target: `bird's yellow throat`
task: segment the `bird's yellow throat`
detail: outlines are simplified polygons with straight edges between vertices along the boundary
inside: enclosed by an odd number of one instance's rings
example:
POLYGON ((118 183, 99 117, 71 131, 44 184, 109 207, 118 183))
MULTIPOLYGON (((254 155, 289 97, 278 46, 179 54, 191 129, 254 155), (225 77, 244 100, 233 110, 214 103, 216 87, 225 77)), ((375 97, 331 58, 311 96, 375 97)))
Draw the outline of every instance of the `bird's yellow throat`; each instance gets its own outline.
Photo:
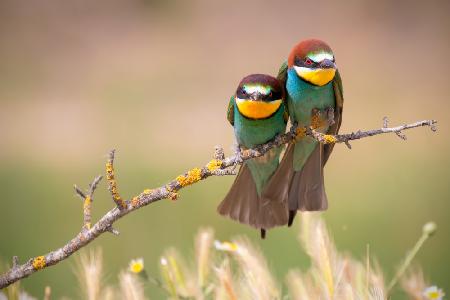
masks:
POLYGON ((269 102, 259 101, 255 101, 247 99, 242 99, 236 98, 236 102, 239 112, 243 115, 248 118, 257 119, 261 119, 266 118, 270 116, 276 112, 282 103, 282 100, 274 100, 269 102))
POLYGON ((306 81, 318 86, 323 86, 330 82, 334 78, 336 70, 331 68, 327 69, 311 69, 303 67, 294 66, 295 70, 299 77, 300 77, 306 81))

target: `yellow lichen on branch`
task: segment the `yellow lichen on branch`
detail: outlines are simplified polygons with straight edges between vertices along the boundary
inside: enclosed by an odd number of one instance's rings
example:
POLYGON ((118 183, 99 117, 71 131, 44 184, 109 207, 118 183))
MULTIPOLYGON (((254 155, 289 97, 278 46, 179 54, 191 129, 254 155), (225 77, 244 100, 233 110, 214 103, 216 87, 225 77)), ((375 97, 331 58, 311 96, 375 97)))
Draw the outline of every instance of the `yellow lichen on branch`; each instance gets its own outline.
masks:
POLYGON ((86 209, 87 211, 90 207, 92 201, 91 196, 87 195, 89 196, 86 196, 85 201, 84 199, 83 209, 86 213, 86 209))
POLYGON ((147 195, 152 194, 150 193, 154 190, 150 189, 146 189, 142 192, 147 195))
POLYGON ((44 268, 46 265, 46 261, 44 256, 38 256, 33 259, 32 264, 33 268, 37 270, 44 268))
POLYGON ((222 160, 214 159, 210 161, 207 165, 207 169, 211 172, 212 172, 220 168, 223 164, 222 160))
POLYGON ((154 190, 152 189, 145 189, 144 191, 137 196, 133 197, 130 202, 132 207, 136 207, 140 204, 142 199, 146 196, 147 196, 151 195, 154 190))
POLYGON ((183 187, 190 185, 201 180, 201 169, 197 168, 195 168, 188 171, 186 176, 182 175, 176 177, 176 181, 183 187))
POLYGON ((112 161, 108 161, 106 165, 107 181, 108 181, 109 189, 115 202, 120 208, 124 208, 126 207, 126 203, 125 202, 118 192, 117 188, 117 184, 115 180, 114 170, 113 166, 112 161))
POLYGON ((174 201, 178 199, 179 195, 176 191, 177 190, 172 189, 170 185, 166 185, 165 187, 168 192, 168 194, 167 198, 169 198, 169 199, 174 201))
POLYGON ((324 134, 323 139, 325 144, 331 144, 336 143, 337 140, 335 136, 331 135, 327 135, 329 134, 325 135, 324 134))
POLYGON ((87 195, 85 198, 83 205, 83 214, 85 219, 85 223, 84 225, 86 229, 90 229, 91 227, 91 207, 92 199, 90 195, 87 195))

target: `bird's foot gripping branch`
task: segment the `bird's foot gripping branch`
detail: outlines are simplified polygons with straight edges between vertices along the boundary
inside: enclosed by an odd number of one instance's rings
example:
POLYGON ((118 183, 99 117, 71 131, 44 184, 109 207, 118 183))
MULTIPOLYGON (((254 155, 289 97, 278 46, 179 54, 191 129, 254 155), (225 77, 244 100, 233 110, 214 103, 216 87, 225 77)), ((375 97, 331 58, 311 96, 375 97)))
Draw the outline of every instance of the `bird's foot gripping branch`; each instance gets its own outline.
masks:
POLYGON ((379 129, 364 131, 359 130, 350 134, 328 135, 321 133, 310 127, 306 128, 298 128, 294 125, 287 133, 278 136, 273 140, 252 149, 243 150, 239 156, 236 155, 225 157, 222 147, 216 147, 213 159, 201 168, 194 168, 179 176, 165 185, 154 189, 147 189, 128 200, 124 199, 119 193, 116 175, 114 171, 114 150, 110 152, 106 166, 106 175, 109 190, 115 206, 92 225, 91 211, 94 193, 103 176, 96 177, 90 185, 86 192, 75 185, 75 192, 83 200, 83 224, 79 233, 62 247, 46 254, 30 258, 25 263, 21 264, 16 256, 12 258, 12 267, 5 273, 0 275, 0 289, 5 287, 40 270, 56 264, 73 254, 105 232, 110 232, 118 236, 119 232, 112 227, 116 221, 129 213, 142 207, 162 199, 176 200, 179 196, 178 191, 185 187, 212 176, 233 175, 235 164, 264 155, 268 151, 275 147, 294 142, 299 132, 309 136, 324 144, 337 143, 344 143, 350 148, 350 141, 387 133, 394 133, 402 139, 406 139, 403 131, 418 127, 427 126, 436 131, 437 120, 425 120, 393 127, 388 127, 388 122, 386 117, 383 123, 383 127, 379 129))

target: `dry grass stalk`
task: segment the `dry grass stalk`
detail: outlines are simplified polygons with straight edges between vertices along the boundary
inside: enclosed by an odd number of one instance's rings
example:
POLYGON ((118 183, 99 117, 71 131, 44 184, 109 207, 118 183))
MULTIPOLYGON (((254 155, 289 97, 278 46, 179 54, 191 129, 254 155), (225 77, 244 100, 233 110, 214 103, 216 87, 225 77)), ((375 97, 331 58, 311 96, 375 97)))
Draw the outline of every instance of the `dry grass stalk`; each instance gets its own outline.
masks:
POLYGON ((136 275, 126 271, 122 271, 119 275, 120 291, 120 295, 121 295, 120 299, 125 300, 143 300, 147 299, 144 293, 144 285, 136 275))
MULTIPOLYGON (((201 229, 195 239, 195 262, 191 264, 186 264, 183 257, 174 249, 166 250, 161 259, 161 273, 163 283, 147 274, 142 258, 132 260, 126 271, 122 271, 119 276, 119 293, 115 293, 113 287, 102 287, 102 256, 99 250, 80 254, 77 275, 83 294, 82 298, 92 300, 111 300, 115 299, 136 300, 146 299, 144 291, 145 284, 152 283, 166 292, 169 299, 191 299, 202 300, 206 299, 227 300, 247 299, 270 300, 290 299, 295 300, 387 300, 389 296, 380 265, 367 253, 364 259, 358 260, 347 254, 339 253, 318 213, 301 213, 300 242, 311 260, 311 267, 305 271, 291 270, 285 278, 289 294, 284 296, 279 285, 274 278, 262 253, 245 238, 238 238, 231 242, 214 241, 214 232, 210 229, 201 229)), ((407 276, 402 276, 401 286, 410 299, 417 300, 443 299, 445 292, 435 286, 429 286, 425 280, 421 270, 417 268, 407 272, 407 276)), ((19 289, 18 285, 12 285, 5 291, 10 299, 30 299, 19 289)), ((436 230, 436 224, 424 226, 423 235, 430 237, 436 230)), ((401 270, 409 270, 409 265, 403 262, 401 270)), ((411 261, 413 256, 408 252, 406 262, 411 261)), ((0 300, 6 299, 6 295, 0 293, 0 300)), ((424 240, 423 236, 418 240, 421 246, 424 240)), ((415 247, 414 254, 419 248, 415 247)))

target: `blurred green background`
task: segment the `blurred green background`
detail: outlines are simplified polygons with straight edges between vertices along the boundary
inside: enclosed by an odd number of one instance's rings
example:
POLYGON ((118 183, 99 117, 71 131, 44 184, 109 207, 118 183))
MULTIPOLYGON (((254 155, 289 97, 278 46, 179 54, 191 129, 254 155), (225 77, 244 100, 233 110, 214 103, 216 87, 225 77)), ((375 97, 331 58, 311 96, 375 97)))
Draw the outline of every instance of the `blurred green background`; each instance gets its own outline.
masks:
MULTIPOLYGON (((232 129, 225 117, 228 100, 242 77, 251 73, 275 73, 295 43, 304 38, 317 37, 324 39, 333 47, 344 84, 345 104, 342 132, 380 127, 384 115, 394 124, 430 118, 440 120, 436 135, 426 128, 407 131, 408 141, 389 135, 354 141, 352 151, 341 145, 337 145, 326 169, 326 181, 330 207, 324 215, 339 249, 363 258, 367 243, 391 279, 397 264, 420 235, 422 225, 431 219, 439 225, 438 233, 424 247, 417 258, 429 279, 450 294, 449 183, 449 129, 450 97, 449 73, 450 34, 450 1, 245 1, 125 1, 111 0, 89 1, 24 1, 2 0, 0 4, 0 256, 9 261, 14 254, 22 260, 56 249, 78 232, 82 223, 82 202, 73 194, 72 183, 86 187, 95 175, 103 173, 107 150, 117 148, 116 168, 120 192, 127 198, 147 188, 159 186, 190 168, 203 165, 210 159, 215 145, 222 144, 229 154, 234 141, 232 129)), ((159 256, 166 247, 175 246, 188 256, 193 253, 192 238, 200 226, 212 226, 221 240, 246 233, 261 247, 281 283, 289 267, 308 267, 308 260, 296 241, 297 230, 285 228, 270 231, 267 240, 260 241, 257 232, 218 216, 215 210, 234 178, 216 177, 183 190, 179 202, 161 201, 128 216, 116 224, 121 233, 119 238, 106 233, 88 247, 102 247, 105 257, 106 281, 116 283, 118 271, 126 267, 131 258, 143 256, 149 273, 157 274, 159 256)), ((74 258, 21 281, 30 294, 41 297, 45 286, 50 285, 55 296, 80 297, 73 270, 74 258)), ((96 194, 93 210, 97 218, 113 206, 104 184, 96 194)), ((150 287, 149 296, 160 297, 160 292, 150 287)))

